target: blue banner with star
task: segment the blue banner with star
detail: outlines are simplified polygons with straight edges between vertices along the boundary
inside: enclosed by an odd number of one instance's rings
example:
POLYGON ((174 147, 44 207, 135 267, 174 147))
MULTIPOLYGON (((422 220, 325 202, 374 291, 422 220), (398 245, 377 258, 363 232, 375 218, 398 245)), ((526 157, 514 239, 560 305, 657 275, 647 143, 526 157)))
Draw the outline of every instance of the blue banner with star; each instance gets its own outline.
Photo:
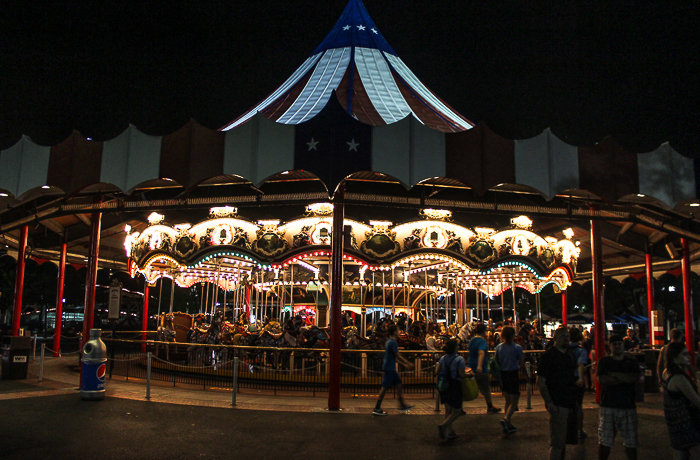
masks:
POLYGON ((326 185, 331 193, 335 190, 337 184, 347 176, 358 171, 368 171, 372 169, 371 152, 372 127, 357 121, 345 112, 336 98, 334 92, 325 108, 314 118, 306 122, 296 125, 295 140, 295 155, 294 164, 296 170, 303 170, 311 172, 320 178, 326 185))

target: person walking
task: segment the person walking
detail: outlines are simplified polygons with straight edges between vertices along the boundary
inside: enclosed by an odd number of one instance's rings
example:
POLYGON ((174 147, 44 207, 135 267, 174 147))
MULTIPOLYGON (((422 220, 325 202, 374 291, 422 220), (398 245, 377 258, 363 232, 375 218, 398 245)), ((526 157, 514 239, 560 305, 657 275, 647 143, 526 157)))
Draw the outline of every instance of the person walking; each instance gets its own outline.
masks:
POLYGON ((700 444, 700 429, 698 425, 697 414, 700 409, 700 398, 695 385, 685 370, 690 364, 690 355, 684 344, 679 342, 671 342, 666 348, 666 366, 661 383, 664 390, 664 413, 670 437, 670 443, 674 451, 674 460, 685 460, 691 458, 691 450, 697 455, 697 451, 700 444))
POLYGON ((571 353, 576 363, 575 375, 577 389, 576 396, 576 413, 578 428, 578 437, 581 441, 587 438, 587 434, 583 429, 583 412, 582 405, 586 389, 584 378, 585 369, 588 361, 588 355, 586 351, 580 343, 583 338, 581 330, 573 326, 569 331, 570 336, 569 353, 571 353))
MULTIPOLYGON (((669 344, 667 344, 661 349, 657 363, 657 376, 660 382, 661 382, 664 370, 666 369, 666 351, 669 344)), ((674 328, 670 332, 670 337, 671 343, 676 342, 680 343, 684 343, 684 337, 683 333, 680 329, 674 328)))
POLYGON ((374 409, 372 415, 382 416, 389 415, 381 407, 385 395, 388 389, 394 386, 396 387, 400 405, 399 410, 404 412, 410 410, 415 405, 407 405, 403 397, 402 384, 400 376, 396 368, 397 364, 397 360, 406 367, 410 369, 412 366, 407 360, 398 354, 398 328, 393 324, 388 327, 388 332, 389 338, 386 342, 383 363, 383 368, 384 376, 382 382, 382 386, 374 409))
POLYGON ((512 326, 507 326, 502 329, 501 337, 504 341, 496 347, 495 356, 498 363, 501 369, 501 384, 506 403, 504 417, 501 421, 502 430, 504 435, 509 435, 517 432, 517 428, 512 425, 511 420, 514 413, 517 409, 520 395, 519 384, 519 369, 525 366, 524 355, 522 347, 514 342, 515 330, 512 326))
POLYGON ((567 440, 567 434, 569 427, 569 417, 576 408, 576 387, 574 374, 575 363, 568 351, 570 340, 569 331, 564 327, 560 327, 554 332, 553 345, 542 355, 538 364, 538 387, 550 417, 549 429, 550 433, 550 447, 549 456, 550 460, 560 460, 564 459, 567 440))
POLYGON ((619 432, 624 444, 627 458, 633 460, 637 460, 638 432, 637 414, 635 399, 635 385, 639 380, 641 371, 638 362, 634 359, 625 356, 624 338, 616 333, 608 337, 612 355, 601 358, 598 363, 597 379, 602 388, 599 417, 599 460, 607 460, 614 445, 615 434, 619 432))
POLYGON ((488 345, 485 338, 486 326, 482 323, 478 323, 474 329, 474 336, 469 342, 468 348, 469 354, 468 365, 474 371, 476 380, 480 393, 484 396, 487 406, 487 413, 498 413, 502 409, 493 405, 490 384, 490 376, 487 357, 488 349, 488 345))
POLYGON ((438 425, 439 436, 443 439, 454 439, 458 437, 453 428, 452 424, 459 416, 463 414, 462 409, 463 402, 461 386, 461 380, 466 377, 466 364, 464 358, 457 354, 458 346, 458 340, 448 340, 445 347, 445 353, 439 360, 436 372, 438 376, 440 400, 445 407, 445 418, 442 423, 438 425))

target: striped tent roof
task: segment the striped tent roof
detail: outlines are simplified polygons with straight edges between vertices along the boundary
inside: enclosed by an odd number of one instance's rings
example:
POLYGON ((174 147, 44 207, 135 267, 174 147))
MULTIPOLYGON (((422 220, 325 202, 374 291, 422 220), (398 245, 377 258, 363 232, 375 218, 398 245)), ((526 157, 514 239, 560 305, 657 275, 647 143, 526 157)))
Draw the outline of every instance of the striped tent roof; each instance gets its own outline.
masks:
POLYGON ((371 126, 391 124, 399 121, 412 114, 424 125, 441 132, 461 132, 469 129, 474 125, 439 98, 420 81, 392 49, 370 17, 361 0, 350 0, 339 20, 323 42, 301 66, 279 87, 260 103, 221 129, 226 132, 248 121, 258 112, 279 123, 296 125, 309 120, 319 114, 328 102, 334 91, 343 108, 356 119, 371 126))

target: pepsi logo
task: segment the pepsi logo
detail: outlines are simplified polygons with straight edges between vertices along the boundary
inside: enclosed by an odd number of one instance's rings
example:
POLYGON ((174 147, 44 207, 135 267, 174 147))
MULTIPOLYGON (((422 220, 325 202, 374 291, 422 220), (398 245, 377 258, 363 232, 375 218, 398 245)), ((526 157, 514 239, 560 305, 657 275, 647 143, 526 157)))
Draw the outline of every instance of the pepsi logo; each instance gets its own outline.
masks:
POLYGON ((97 368, 96 375, 98 379, 104 379, 106 371, 106 364, 104 363, 97 368))

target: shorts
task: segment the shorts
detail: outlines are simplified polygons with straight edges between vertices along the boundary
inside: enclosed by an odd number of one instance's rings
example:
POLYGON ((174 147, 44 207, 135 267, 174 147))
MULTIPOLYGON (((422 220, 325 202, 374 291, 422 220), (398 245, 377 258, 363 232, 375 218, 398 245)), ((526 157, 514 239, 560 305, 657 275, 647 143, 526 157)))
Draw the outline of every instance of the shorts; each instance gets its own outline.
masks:
POLYGON ((491 392, 491 385, 490 383, 491 377, 490 373, 480 373, 482 374, 475 373, 475 379, 479 388, 479 392, 483 395, 490 394, 491 392))
POLYGON ((501 370, 501 384, 503 393, 519 396, 521 393, 519 389, 519 370, 515 370, 505 371, 501 370))
POLYGON ((463 403, 462 393, 461 388, 461 381, 453 380, 445 391, 440 392, 440 399, 442 404, 447 405, 455 409, 462 409, 463 403))
POLYGON ((619 432, 625 447, 630 448, 637 448, 638 444, 638 431, 637 414, 636 409, 625 409, 601 407, 599 417, 599 427, 598 431, 599 437, 599 444, 609 447, 613 447, 615 435, 619 432))
POLYGON ((558 411, 555 415, 550 414, 550 421, 549 425, 550 433, 550 446, 555 448, 562 449, 566 448, 566 443, 568 424, 569 414, 573 409, 558 406, 558 411))
POLYGON ((381 386, 384 388, 390 388, 396 385, 400 385, 402 382, 400 376, 398 372, 394 370, 395 371, 385 371, 381 386))

